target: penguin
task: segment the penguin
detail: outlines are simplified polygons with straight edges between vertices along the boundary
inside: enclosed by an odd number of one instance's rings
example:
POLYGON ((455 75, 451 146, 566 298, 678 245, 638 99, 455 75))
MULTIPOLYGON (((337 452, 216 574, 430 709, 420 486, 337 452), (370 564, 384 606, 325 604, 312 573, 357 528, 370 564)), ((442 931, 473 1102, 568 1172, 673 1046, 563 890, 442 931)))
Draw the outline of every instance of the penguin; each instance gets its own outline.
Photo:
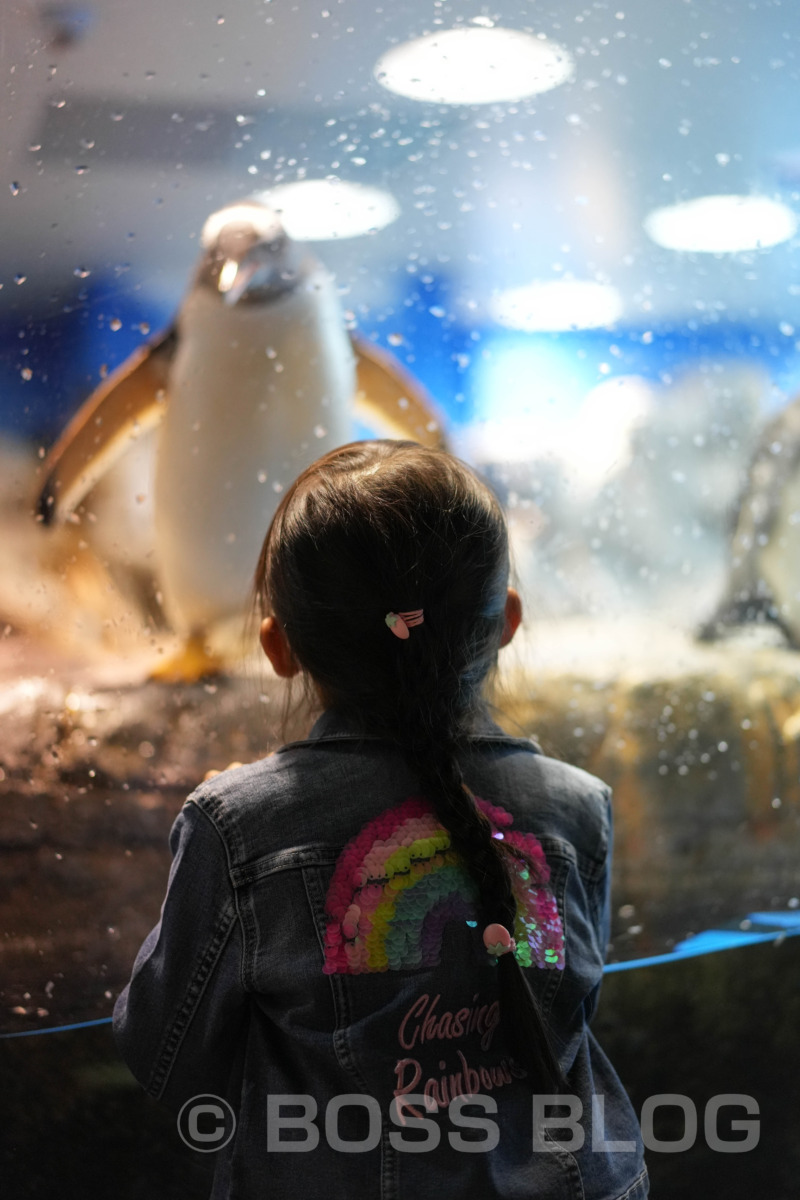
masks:
POLYGON ((136 351, 94 391, 62 433, 46 459, 37 515, 46 526, 66 518, 134 439, 157 427, 154 493, 155 567, 168 624, 185 638, 184 652, 155 674, 186 680, 215 672, 223 665, 206 651, 208 631, 224 622, 242 622, 260 546, 283 489, 310 463, 329 450, 352 439, 352 400, 366 420, 389 433, 433 446, 444 445, 441 420, 423 389, 391 356, 347 331, 331 276, 313 256, 288 237, 277 214, 256 198, 224 207, 206 220, 201 237, 203 255, 174 323, 136 351))
POLYGON ((745 485, 737 507, 731 543, 729 576, 723 595, 711 617, 700 626, 696 635, 700 641, 711 641, 723 636, 730 627, 748 622, 770 622, 779 627, 791 649, 800 649, 800 397, 796 397, 764 427, 750 464, 745 485))

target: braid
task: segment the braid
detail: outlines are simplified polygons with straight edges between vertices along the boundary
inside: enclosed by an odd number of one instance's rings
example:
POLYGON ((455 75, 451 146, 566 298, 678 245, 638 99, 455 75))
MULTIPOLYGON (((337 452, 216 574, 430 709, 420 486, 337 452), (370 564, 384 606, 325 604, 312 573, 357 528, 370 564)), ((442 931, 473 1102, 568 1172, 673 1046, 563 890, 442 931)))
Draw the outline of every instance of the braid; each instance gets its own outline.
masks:
MULTIPOLYGON (((423 788, 438 818, 450 835, 452 848, 459 854, 478 890, 483 918, 486 924, 497 922, 514 932, 517 908, 506 857, 507 852, 493 836, 491 826, 464 780, 457 756, 464 743, 463 734, 431 692, 407 680, 407 687, 401 691, 403 715, 397 725, 401 749, 420 776, 423 788)), ((513 952, 497 959, 501 1020, 508 1046, 533 1079, 555 1094, 567 1085, 549 1041, 546 1026, 535 997, 513 952)), ((402 666, 410 665, 407 656, 402 666)))

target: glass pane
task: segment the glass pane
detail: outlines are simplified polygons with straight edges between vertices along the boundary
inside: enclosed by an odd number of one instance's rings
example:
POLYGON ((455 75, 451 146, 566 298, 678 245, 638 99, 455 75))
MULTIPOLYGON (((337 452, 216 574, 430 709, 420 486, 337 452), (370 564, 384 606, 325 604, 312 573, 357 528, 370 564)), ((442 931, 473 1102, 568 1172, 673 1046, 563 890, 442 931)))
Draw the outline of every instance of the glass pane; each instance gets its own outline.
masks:
POLYGON ((168 831, 186 796, 209 770, 256 758, 305 728, 302 707, 283 726, 284 687, 260 662, 247 589, 262 535, 287 483, 327 446, 374 433, 445 441, 489 477, 507 511, 526 624, 502 659, 496 706, 506 729, 537 737, 544 751, 600 775, 615 791, 615 844, 610 971, 760 941, 777 946, 800 930, 800 778, 799 441, 800 324, 797 16, 785 3, 551 4, 387 4, 355 0, 317 7, 272 0, 229 8, 176 0, 168 4, 12 6, 2 17, 4 181, 0 194, 0 635, 0 1035, 107 1020, 142 940, 157 919, 169 869, 168 831), (270 245, 268 203, 292 242, 279 271, 264 257, 239 270, 240 239, 210 217, 240 203, 270 245), (360 404, 345 331, 393 372, 395 390, 360 404), (222 673, 193 679, 211 664, 167 671, 193 631, 208 637, 222 673), (203 310, 203 272, 215 247, 215 312, 203 310), (176 465, 181 440, 202 465, 190 475, 176 465), (174 492, 190 498, 174 521, 174 492))

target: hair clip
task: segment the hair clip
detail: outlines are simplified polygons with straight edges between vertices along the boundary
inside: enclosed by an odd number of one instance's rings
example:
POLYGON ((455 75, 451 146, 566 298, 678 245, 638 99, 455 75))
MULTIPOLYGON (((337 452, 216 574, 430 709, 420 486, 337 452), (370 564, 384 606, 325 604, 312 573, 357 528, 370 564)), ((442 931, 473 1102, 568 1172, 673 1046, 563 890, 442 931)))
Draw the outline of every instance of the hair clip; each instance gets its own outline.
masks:
POLYGON ((483 933, 483 940, 488 953, 496 958, 516 950, 516 944, 506 927, 498 923, 493 923, 486 927, 483 933))
POLYGON ((385 618, 385 622, 395 636, 403 640, 409 639, 409 628, 424 623, 423 609, 401 613, 389 612, 385 618))

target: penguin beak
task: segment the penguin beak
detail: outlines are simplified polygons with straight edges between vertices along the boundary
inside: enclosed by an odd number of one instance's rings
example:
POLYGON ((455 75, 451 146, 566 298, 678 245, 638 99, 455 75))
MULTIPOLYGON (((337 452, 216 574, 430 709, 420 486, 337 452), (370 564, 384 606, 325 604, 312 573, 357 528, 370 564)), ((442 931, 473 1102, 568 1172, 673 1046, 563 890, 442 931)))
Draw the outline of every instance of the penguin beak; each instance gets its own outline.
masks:
POLYGON ((221 268, 218 279, 218 289, 226 305, 233 306, 240 300, 250 284, 259 268, 259 264, 252 259, 241 262, 234 259, 227 259, 221 268))

